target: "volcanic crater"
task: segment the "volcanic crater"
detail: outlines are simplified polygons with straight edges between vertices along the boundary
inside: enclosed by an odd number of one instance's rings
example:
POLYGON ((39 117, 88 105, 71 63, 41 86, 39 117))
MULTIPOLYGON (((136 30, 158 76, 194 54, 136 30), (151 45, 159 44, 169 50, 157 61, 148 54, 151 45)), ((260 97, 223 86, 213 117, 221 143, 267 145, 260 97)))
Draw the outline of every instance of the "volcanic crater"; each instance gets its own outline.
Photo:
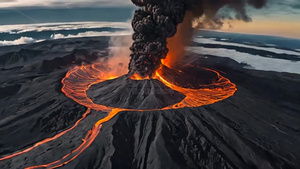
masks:
POLYGON ((184 95, 178 92, 173 90, 166 86, 161 82, 155 79, 137 80, 132 80, 125 75, 118 78, 93 85, 87 92, 87 95, 95 102, 93 103, 101 104, 106 106, 123 108, 134 109, 160 109, 177 103, 186 97, 184 95))
MULTIPOLYGON (((129 75, 123 75, 121 77, 92 85, 87 91, 87 96, 91 98, 94 103, 103 105, 111 107, 115 107, 129 109, 149 110, 150 109, 161 109, 168 106, 176 104, 183 100, 186 96, 183 94, 170 88, 163 83, 156 79, 146 79, 136 80, 129 77, 129 75)), ((215 72, 204 68, 191 65, 186 65, 178 69, 172 69, 166 66, 162 65, 161 69, 159 69, 159 72, 166 80, 183 88, 190 89, 200 89, 209 88, 211 89, 217 86, 213 86, 219 79, 218 74, 215 72)))

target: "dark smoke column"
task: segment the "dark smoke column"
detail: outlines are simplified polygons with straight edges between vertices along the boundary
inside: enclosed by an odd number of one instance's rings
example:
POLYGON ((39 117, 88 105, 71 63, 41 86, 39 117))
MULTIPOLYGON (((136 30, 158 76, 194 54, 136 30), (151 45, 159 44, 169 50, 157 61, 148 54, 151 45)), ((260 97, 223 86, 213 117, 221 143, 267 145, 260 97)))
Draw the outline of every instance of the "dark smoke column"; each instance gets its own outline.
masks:
POLYGON ((161 63, 161 59, 165 58, 168 52, 167 43, 167 38, 174 36, 176 32, 177 25, 182 22, 184 18, 186 5, 185 6, 184 0, 131 0, 136 5, 143 8, 136 10, 132 22, 132 26, 134 31, 133 38, 134 42, 130 49, 132 51, 131 58, 129 66, 129 74, 137 73, 142 77, 151 77, 155 70, 159 67, 161 63))
MULTIPOLYGON (((129 67, 129 74, 137 73, 142 77, 150 77, 161 64, 161 59, 164 59, 169 51, 167 47, 167 38, 173 37, 176 33, 177 29, 177 25, 183 21, 186 11, 192 12, 192 19, 203 17, 203 21, 198 21, 198 28, 205 28, 206 25, 213 27, 222 27, 223 21, 225 19, 235 19, 247 22, 251 21, 251 18, 247 15, 246 8, 248 6, 259 9, 266 5, 267 0, 131 0, 136 5, 143 8, 136 10, 132 22, 132 26, 134 31, 133 38, 134 42, 130 49, 132 52, 129 67), (218 15, 218 11, 224 7, 231 11, 225 11, 218 15)), ((181 34, 185 35, 185 30, 181 30, 181 34)), ((192 37, 185 37, 184 38, 192 39, 192 37)), ((172 49, 177 47, 172 46, 172 49)))

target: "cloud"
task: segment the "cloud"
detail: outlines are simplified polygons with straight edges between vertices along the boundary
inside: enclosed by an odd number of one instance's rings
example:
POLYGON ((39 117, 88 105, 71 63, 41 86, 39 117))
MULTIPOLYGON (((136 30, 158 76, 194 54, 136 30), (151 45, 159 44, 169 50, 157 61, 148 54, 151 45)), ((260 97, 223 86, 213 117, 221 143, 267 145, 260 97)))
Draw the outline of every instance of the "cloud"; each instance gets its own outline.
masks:
POLYGON ((1 3, 7 2, 5 3, 10 2, 17 2, 17 0, 0 0, 0 4, 1 3))
POLYGON ((283 8, 298 9, 300 8, 300 1, 298 0, 269 0, 269 4, 268 5, 270 6, 278 9, 283 8))
POLYGON ((117 7, 131 5, 131 1, 127 0, 0 0, 0 8, 13 7, 32 7, 36 6, 53 7, 95 7, 114 6, 119 6, 117 7))
POLYGON ((14 40, 10 41, 4 40, 5 41, 0 41, 0 46, 5 46, 16 45, 25 44, 39 42, 44 41, 42 40, 37 40, 30 37, 21 37, 21 38, 14 40))

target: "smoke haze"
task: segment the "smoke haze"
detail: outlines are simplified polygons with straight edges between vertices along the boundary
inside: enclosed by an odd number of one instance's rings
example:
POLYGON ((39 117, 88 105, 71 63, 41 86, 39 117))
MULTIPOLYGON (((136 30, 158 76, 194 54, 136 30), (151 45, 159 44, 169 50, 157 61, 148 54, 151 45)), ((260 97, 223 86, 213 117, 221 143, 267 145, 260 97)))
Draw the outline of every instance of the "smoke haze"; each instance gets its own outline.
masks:
POLYGON ((130 52, 129 48, 133 42, 130 36, 123 36, 119 37, 113 36, 110 38, 109 45, 109 56, 104 58, 100 58, 99 62, 105 65, 106 68, 108 68, 108 73, 113 76, 120 76, 125 74, 128 73, 128 66, 130 58, 129 59, 130 53, 130 52))

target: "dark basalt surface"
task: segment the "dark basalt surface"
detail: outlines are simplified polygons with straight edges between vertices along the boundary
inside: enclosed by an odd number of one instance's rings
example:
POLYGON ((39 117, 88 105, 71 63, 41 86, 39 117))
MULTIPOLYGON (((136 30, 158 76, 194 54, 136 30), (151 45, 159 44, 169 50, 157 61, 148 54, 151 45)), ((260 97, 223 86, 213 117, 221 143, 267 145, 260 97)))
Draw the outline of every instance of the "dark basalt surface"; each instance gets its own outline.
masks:
POLYGON ((207 69, 203 68, 198 65, 194 65, 188 64, 177 68, 175 67, 171 69, 166 66, 162 66, 162 68, 160 72, 165 79, 170 82, 184 88, 197 89, 203 88, 207 88, 207 85, 210 85, 210 88, 214 88, 212 84, 216 83, 219 79, 217 73, 207 69))
POLYGON ((87 93, 90 98, 96 103, 103 105, 114 107, 136 109, 159 109, 178 103, 186 97, 182 94, 167 87, 161 82, 157 80, 133 80, 129 78, 126 75, 112 80, 107 81, 94 85, 89 89, 87 93))
MULTIPOLYGON (((84 152, 73 161, 61 168, 66 169, 121 168, 128 169, 141 168, 150 169, 193 169, 199 168, 208 169, 231 168, 251 169, 255 168, 264 169, 273 169, 300 168, 300 107, 300 75, 296 74, 251 70, 243 68, 243 64, 238 63, 230 59, 212 56, 190 55, 197 58, 191 64, 219 70, 227 74, 221 74, 228 78, 237 85, 238 90, 234 96, 217 103, 197 108, 190 108, 162 111, 134 112, 121 112, 111 120, 104 124, 98 137, 84 152)), ((4 155, 27 147, 46 138, 51 137, 61 131, 70 127, 79 119, 86 109, 65 96, 61 91, 61 80, 72 66, 91 63, 97 58, 107 55, 106 49, 108 45, 106 37, 48 41, 36 44, 10 47, 0 47, 0 58, 7 53, 35 50, 43 52, 26 54, 26 62, 22 62, 23 54, 11 55, 21 57, 14 63, 10 61, 0 67, 0 158, 4 155)), ((41 146, 25 154, 0 162, 0 168, 7 169, 17 169, 49 163, 58 160, 78 147, 87 133, 99 119, 105 117, 108 113, 92 111, 74 130, 55 140, 41 146)), ((115 83, 127 81, 124 77, 91 87, 89 96, 96 101, 121 107, 129 107, 128 98, 144 103, 142 104, 132 103, 136 106, 165 106, 181 99, 181 95, 174 91, 165 96, 160 96, 158 91, 166 90, 158 81, 130 81, 134 87, 141 85, 152 86, 148 88, 138 87, 135 91, 145 90, 146 96, 137 92, 137 97, 144 96, 144 99, 135 99, 128 89, 128 83, 123 83, 118 87, 115 83), (113 92, 114 89, 123 90, 124 98, 110 95, 111 102, 101 98, 106 96, 103 92, 113 92), (173 96, 174 100, 164 104, 157 104, 156 100, 161 100, 173 96)))

